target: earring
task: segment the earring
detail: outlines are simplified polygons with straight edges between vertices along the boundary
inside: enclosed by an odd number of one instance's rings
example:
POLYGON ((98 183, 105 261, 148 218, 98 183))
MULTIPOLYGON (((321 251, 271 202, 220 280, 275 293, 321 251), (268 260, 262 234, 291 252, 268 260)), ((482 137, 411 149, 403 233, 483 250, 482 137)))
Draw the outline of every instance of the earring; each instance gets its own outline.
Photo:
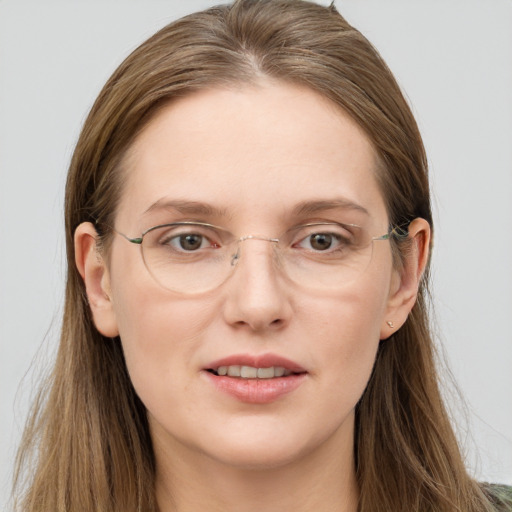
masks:
POLYGON ((388 321, 386 322, 387 324, 390 328, 394 328, 394 323, 392 321, 388 321))

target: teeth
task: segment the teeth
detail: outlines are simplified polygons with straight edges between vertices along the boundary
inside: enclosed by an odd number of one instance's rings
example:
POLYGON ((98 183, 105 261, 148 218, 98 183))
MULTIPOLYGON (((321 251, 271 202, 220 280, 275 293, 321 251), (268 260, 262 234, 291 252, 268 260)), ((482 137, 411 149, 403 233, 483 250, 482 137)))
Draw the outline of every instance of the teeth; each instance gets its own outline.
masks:
POLYGON ((241 367, 237 365, 232 365, 234 366, 229 366, 227 369, 227 375, 231 377, 240 377, 241 375, 241 371, 240 373, 241 367))
POLYGON ((270 379, 276 377, 288 376, 292 374, 292 370, 288 370, 283 367, 278 367, 258 368, 247 366, 233 365, 231 366, 221 366, 217 368, 216 373, 220 376, 240 377, 244 379, 270 379))
POLYGON ((275 376, 275 370, 274 366, 269 368, 258 368, 257 371, 257 377, 261 379, 265 379, 272 378, 275 376))
POLYGON ((280 377, 284 375, 285 371, 286 370, 282 367, 275 367, 274 370, 274 376, 276 377, 280 377))
POLYGON ((240 377, 245 378, 256 378, 258 373, 258 369, 253 367, 245 366, 241 366, 240 373, 240 377))

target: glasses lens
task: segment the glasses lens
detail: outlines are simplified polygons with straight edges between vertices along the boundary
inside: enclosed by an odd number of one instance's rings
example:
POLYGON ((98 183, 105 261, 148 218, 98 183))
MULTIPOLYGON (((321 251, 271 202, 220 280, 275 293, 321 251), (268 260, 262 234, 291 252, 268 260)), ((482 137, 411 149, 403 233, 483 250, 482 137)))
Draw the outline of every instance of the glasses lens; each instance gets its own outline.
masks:
MULTIPOLYGON (((250 250, 251 240, 272 241, 264 237, 248 236, 238 239, 224 229, 206 224, 176 223, 151 229, 143 236, 142 253, 147 269, 159 284, 168 289, 182 293, 199 293, 219 287, 243 261, 243 252, 250 250)), ((293 228, 280 237, 278 242, 274 239, 272 245, 275 251, 273 258, 276 270, 295 283, 308 288, 325 289, 337 289, 353 281, 369 266, 372 256, 372 238, 367 230, 358 226, 333 223, 314 223, 293 228)))
POLYGON ((328 289, 340 288, 351 282, 364 272, 370 263, 372 256, 372 238, 367 230, 358 226, 333 223, 320 223, 301 226, 290 231, 286 235, 287 241, 283 245, 283 264, 285 268, 285 272, 291 280, 309 288, 328 289))
POLYGON ((148 270, 159 284, 170 290, 186 293, 197 293, 215 288, 220 285, 230 272, 226 251, 232 244, 232 237, 227 231, 209 225, 185 223, 178 223, 150 229, 144 236, 142 246, 142 253, 144 261, 148 270))

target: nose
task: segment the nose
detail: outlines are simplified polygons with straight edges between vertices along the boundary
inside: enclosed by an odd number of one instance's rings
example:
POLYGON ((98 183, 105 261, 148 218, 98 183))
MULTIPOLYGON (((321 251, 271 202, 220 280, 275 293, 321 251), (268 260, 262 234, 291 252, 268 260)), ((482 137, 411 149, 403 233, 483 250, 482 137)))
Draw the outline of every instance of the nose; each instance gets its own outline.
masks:
POLYGON ((278 267, 277 255, 274 250, 277 240, 253 236, 240 238, 238 250, 232 262, 235 266, 233 274, 226 283, 226 300, 224 310, 224 318, 229 324, 239 328, 244 327, 256 332, 263 332, 269 330, 277 330, 288 324, 291 317, 292 307, 290 300, 291 290, 282 277, 278 267))

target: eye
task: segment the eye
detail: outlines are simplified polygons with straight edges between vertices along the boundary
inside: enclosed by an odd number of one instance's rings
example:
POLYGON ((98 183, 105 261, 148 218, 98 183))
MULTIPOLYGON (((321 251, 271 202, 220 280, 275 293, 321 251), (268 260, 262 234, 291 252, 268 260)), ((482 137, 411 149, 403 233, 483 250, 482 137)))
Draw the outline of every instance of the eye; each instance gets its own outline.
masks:
POLYGON ((324 233, 312 234, 308 239, 308 242, 311 247, 316 250, 323 251, 331 248, 332 244, 336 241, 331 234, 324 233))
POLYGON ((161 240, 162 241, 159 243, 170 246, 174 249, 180 251, 191 252, 206 248, 214 248, 218 247, 218 244, 210 240, 204 235, 197 233, 184 233, 161 240))
POLYGON ((291 231, 293 241, 291 247, 298 249, 302 249, 310 253, 324 253, 332 256, 336 255, 339 256, 348 249, 353 249, 355 242, 355 233, 348 228, 355 229, 355 226, 347 226, 336 223, 321 223, 299 226, 291 231))
POLYGON ((203 247, 207 241, 202 235, 196 234, 185 234, 172 238, 170 241, 171 245, 178 247, 186 251, 193 251, 199 249, 203 247))
POLYGON ((342 244, 342 240, 340 236, 332 233, 321 232, 319 233, 314 233, 301 240, 296 246, 306 249, 310 250, 319 251, 326 251, 338 248, 342 244))
POLYGON ((220 237, 215 230, 204 226, 178 225, 168 225, 157 227, 148 234, 146 248, 153 247, 156 249, 168 249, 175 253, 192 253, 201 252, 205 249, 219 248, 222 245, 217 242, 220 237))

